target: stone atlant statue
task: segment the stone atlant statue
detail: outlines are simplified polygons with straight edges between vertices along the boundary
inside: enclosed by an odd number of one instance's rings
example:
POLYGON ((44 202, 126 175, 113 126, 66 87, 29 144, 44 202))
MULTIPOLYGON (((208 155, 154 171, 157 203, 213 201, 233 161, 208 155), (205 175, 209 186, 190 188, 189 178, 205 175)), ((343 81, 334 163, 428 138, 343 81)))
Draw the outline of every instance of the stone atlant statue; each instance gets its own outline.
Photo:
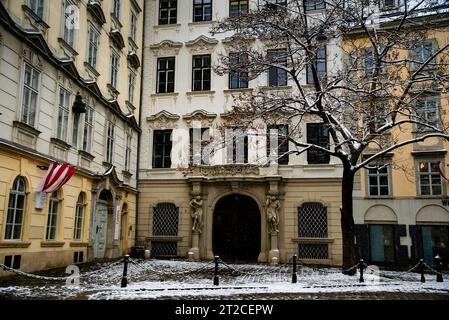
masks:
POLYGON ((271 233, 277 233, 279 232, 278 227, 279 222, 278 211, 280 207, 280 202, 275 196, 269 195, 267 196, 266 207, 267 219, 269 224, 270 232, 271 233))
POLYGON ((191 218, 192 216, 193 222, 192 231, 194 231, 200 233, 203 225, 203 219, 202 221, 203 215, 203 210, 202 205, 203 207, 203 201, 200 196, 196 196, 190 201, 190 205, 192 209, 191 218))

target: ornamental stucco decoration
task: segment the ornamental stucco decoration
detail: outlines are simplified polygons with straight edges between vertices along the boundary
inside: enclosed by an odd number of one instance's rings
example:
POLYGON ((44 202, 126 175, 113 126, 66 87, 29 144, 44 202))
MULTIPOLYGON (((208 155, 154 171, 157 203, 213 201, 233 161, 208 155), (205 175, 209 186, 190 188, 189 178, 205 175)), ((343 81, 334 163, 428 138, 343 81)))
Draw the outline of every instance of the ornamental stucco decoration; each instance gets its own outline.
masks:
POLYGON ((202 109, 199 109, 187 114, 182 117, 183 119, 189 127, 191 127, 195 121, 201 122, 201 127, 207 127, 211 126, 214 120, 217 116, 217 114, 211 113, 208 112, 202 109))
POLYGON ((218 40, 201 35, 195 39, 187 42, 185 44, 191 53, 196 53, 205 52, 210 53, 212 52, 214 47, 218 44, 218 40))
POLYGON ((149 123, 150 127, 154 129, 161 129, 166 128, 171 129, 175 128, 177 120, 180 119, 180 115, 173 114, 165 110, 163 110, 154 115, 147 117, 146 119, 149 123))
POLYGON ((169 40, 163 40, 157 44, 151 45, 150 48, 153 52, 156 57, 158 56, 173 55, 178 55, 180 48, 184 45, 180 42, 176 42, 169 40))
POLYGON ((195 166, 189 167, 186 171, 185 169, 184 175, 189 176, 203 176, 207 177, 230 176, 240 176, 255 175, 259 175, 259 167, 253 165, 249 165, 241 164, 243 165, 235 164, 230 164, 226 165, 204 166, 195 166))

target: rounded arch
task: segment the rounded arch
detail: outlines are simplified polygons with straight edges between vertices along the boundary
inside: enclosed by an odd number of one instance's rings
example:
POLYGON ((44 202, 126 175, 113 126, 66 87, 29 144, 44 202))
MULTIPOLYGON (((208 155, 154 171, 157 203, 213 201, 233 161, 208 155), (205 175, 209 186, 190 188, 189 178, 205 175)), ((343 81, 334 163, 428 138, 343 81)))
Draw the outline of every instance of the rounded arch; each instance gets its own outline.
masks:
POLYGON ((433 204, 422 207, 419 211, 416 216, 416 224, 435 223, 445 223, 449 224, 449 212, 443 207, 438 205, 433 204))
POLYGON ((257 205, 262 216, 265 216, 265 212, 264 208, 265 208, 263 204, 264 202, 259 199, 255 194, 247 191, 242 191, 238 190, 240 191, 230 191, 223 193, 218 194, 213 200, 211 203, 210 208, 210 212, 214 213, 213 212, 214 207, 215 208, 217 203, 223 198, 230 195, 234 194, 238 194, 250 197, 254 201, 255 201, 257 205))
POLYGON ((213 214, 212 235, 212 246, 214 255, 219 255, 224 259, 230 261, 257 261, 261 251, 261 211, 257 202, 250 196, 235 192, 230 194, 223 196, 215 203, 213 214))
POLYGON ((113 202, 114 196, 111 190, 107 189, 103 189, 99 194, 98 198, 101 200, 108 202, 113 202))
POLYGON ((398 219, 396 214, 393 209, 388 206, 381 204, 377 204, 368 208, 365 213, 364 218, 365 223, 377 223, 381 222, 386 223, 397 223, 398 219))

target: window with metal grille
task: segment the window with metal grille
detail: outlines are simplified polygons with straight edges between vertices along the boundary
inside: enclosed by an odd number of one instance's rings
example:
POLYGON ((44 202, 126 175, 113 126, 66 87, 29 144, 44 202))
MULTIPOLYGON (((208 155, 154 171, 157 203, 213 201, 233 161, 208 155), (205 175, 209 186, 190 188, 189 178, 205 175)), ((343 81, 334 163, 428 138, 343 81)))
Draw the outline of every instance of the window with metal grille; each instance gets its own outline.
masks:
POLYGON ((298 248, 299 259, 321 260, 329 259, 328 258, 328 245, 326 244, 300 244, 299 243, 298 248))
POLYGON ((160 25, 169 24, 176 24, 177 22, 177 1, 175 0, 160 0, 159 5, 159 23, 160 25))
POLYGON ((151 244, 151 253, 152 257, 162 257, 160 258, 169 257, 176 257, 177 255, 177 242, 175 241, 153 241, 151 244))
MULTIPOLYGON (((307 143, 310 144, 320 146, 327 149, 329 148, 329 135, 327 127, 322 123, 307 123, 307 143)), ((319 150, 313 148, 307 149, 307 159, 309 164, 328 164, 330 160, 330 156, 327 152, 319 150)))
POLYGON ((178 234, 179 210, 180 209, 171 203, 159 203, 153 210, 153 236, 177 236, 178 234))
POLYGON ((327 207, 324 207, 321 203, 309 202, 310 203, 305 203, 300 207, 298 209, 298 237, 303 238, 327 238, 328 234, 327 219, 327 207))

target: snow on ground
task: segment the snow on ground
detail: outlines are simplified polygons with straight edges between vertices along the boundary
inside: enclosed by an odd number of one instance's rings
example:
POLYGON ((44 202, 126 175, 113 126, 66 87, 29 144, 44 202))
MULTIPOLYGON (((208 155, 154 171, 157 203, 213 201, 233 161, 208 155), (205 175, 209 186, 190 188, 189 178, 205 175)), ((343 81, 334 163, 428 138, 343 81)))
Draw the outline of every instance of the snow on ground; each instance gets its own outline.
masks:
POLYGON ((292 284, 292 265, 273 266, 260 264, 220 264, 219 286, 213 286, 213 262, 196 262, 165 260, 133 261, 129 264, 127 288, 120 288, 123 266, 121 262, 107 262, 86 267, 81 266, 80 285, 67 285, 62 281, 53 281, 28 278, 24 276, 16 276, 13 281, 0 281, 0 298, 15 299, 169 299, 181 299, 185 297, 232 297, 238 295, 269 294, 339 293, 391 292, 449 294, 449 280, 446 274, 444 282, 436 282, 436 274, 426 274, 426 283, 420 283, 420 274, 392 271, 378 271, 371 266, 365 272, 365 283, 358 283, 359 275, 351 276, 343 275, 339 268, 298 267, 297 283, 292 284))

